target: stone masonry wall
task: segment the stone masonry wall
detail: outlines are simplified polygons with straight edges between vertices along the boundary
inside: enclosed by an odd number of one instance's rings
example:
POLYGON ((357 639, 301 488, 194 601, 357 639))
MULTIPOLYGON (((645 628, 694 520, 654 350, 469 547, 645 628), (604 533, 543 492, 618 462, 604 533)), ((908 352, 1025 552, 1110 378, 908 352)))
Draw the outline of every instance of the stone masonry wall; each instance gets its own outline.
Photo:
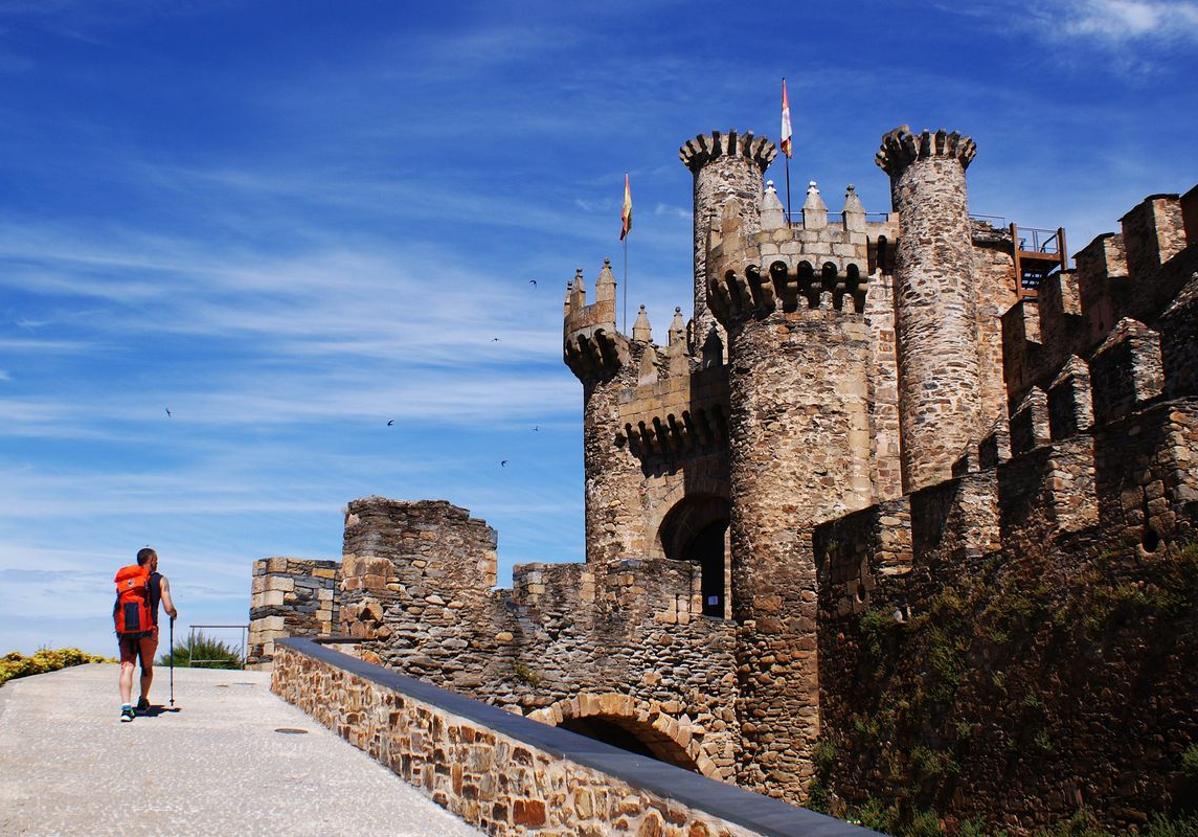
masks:
POLYGON ((247 667, 257 669, 269 668, 274 655, 274 640, 284 637, 328 635, 338 620, 337 588, 339 563, 335 561, 274 557, 255 561, 253 567, 247 658, 247 667))
POLYGON ((698 568, 688 562, 632 559, 598 564, 518 565, 512 591, 494 590, 494 531, 462 509, 437 501, 407 502, 365 497, 348 505, 344 564, 341 632, 366 639, 363 658, 445 687, 555 723, 561 721, 564 706, 569 718, 596 717, 655 744, 661 757, 714 778, 732 779, 738 750, 732 624, 703 615, 698 568), (604 706, 568 709, 586 696, 607 697, 604 706), (621 694, 630 702, 611 701, 621 694))
POLYGON ((497 835, 554 834, 604 835, 618 831, 656 837, 731 837, 755 832, 533 746, 289 648, 278 649, 271 690, 309 714, 430 797, 436 803, 488 833, 497 835))
POLYGON ((814 535, 820 570, 821 703, 824 729, 820 783, 833 810, 843 812, 871 797, 887 801, 897 822, 932 808, 953 827, 971 818, 1022 835, 1067 819, 1083 806, 1112 831, 1143 826, 1153 813, 1168 813, 1184 800, 1181 753, 1198 739, 1192 696, 1198 691, 1198 451, 1198 399, 1150 405, 1094 431, 1042 445, 1001 465, 823 525, 814 535), (909 548, 894 534, 909 526, 909 548))

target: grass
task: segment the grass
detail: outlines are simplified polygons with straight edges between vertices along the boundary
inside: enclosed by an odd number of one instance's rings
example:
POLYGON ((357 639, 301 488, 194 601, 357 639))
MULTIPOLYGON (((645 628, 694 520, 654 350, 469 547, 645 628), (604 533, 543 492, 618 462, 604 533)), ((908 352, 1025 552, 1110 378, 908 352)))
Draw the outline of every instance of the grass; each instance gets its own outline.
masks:
POLYGON ((17 652, 12 652, 0 659, 0 685, 12 679, 59 670, 68 667, 89 663, 115 663, 115 659, 87 653, 75 648, 55 649, 41 648, 31 656, 25 656, 17 652))
POLYGON ((239 650, 221 641, 202 633, 197 633, 189 648, 187 642, 177 642, 172 650, 161 655, 156 662, 160 666, 169 666, 172 662, 177 667, 209 668, 214 669, 243 669, 243 660, 239 650), (198 661, 192 665, 192 658, 198 661))

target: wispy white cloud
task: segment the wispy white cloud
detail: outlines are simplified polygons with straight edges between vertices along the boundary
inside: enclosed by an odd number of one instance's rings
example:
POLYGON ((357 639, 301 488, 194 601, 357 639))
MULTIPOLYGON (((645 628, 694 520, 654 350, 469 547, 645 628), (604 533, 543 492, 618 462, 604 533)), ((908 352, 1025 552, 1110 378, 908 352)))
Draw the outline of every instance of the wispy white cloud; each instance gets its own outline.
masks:
POLYGON ((1059 10, 1063 18, 1065 34, 1076 36, 1090 36, 1114 45, 1143 41, 1198 41, 1198 4, 1187 0, 1068 0, 1059 4, 1059 10))
POLYGON ((689 222, 692 218, 692 210, 681 207, 659 202, 654 209, 654 215, 667 217, 685 220, 689 222))

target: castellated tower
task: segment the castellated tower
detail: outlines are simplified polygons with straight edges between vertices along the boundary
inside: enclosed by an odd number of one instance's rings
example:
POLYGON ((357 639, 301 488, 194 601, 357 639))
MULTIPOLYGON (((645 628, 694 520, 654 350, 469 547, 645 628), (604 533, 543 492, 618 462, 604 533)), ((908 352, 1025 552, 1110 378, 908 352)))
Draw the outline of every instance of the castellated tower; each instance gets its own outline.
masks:
POLYGON ((906 124, 885 135, 875 161, 890 176, 893 208, 899 213, 899 234, 894 274, 904 492, 912 492, 951 478, 954 464, 981 434, 981 383, 977 345, 978 333, 971 227, 967 211, 965 171, 977 151, 972 139, 954 133, 924 131, 914 136, 906 124))
POLYGON ((642 477, 637 459, 612 443, 623 432, 619 407, 621 394, 637 383, 634 347, 643 355, 646 340, 637 345, 616 330, 616 285, 609 260, 605 260, 595 286, 595 301, 587 305, 583 274, 580 268, 567 292, 564 314, 564 360, 584 386, 584 407, 585 533, 588 562, 600 562, 646 554, 645 532, 640 518, 642 477))
POLYGON ((712 326, 719 328, 707 301, 707 243, 712 213, 717 211, 729 200, 735 198, 742 214, 741 221, 746 232, 756 232, 759 227, 758 204, 762 191, 762 176, 776 155, 776 147, 765 138, 731 130, 726 134, 716 131, 698 136, 686 142, 679 150, 680 159, 694 175, 693 204, 694 254, 694 307, 691 350, 696 352, 702 347, 712 326))
POLYGON ((733 612, 737 624, 738 716, 742 729, 741 783, 770 794, 799 800, 812 773, 811 750, 819 733, 816 570, 810 539, 814 524, 869 504, 873 497, 870 476, 869 372, 871 360, 870 328, 864 316, 867 271, 864 258, 833 255, 811 232, 786 226, 775 195, 769 193, 760 214, 763 230, 750 228, 736 199, 729 201, 710 235, 707 259, 708 303, 728 334, 729 437, 733 612))

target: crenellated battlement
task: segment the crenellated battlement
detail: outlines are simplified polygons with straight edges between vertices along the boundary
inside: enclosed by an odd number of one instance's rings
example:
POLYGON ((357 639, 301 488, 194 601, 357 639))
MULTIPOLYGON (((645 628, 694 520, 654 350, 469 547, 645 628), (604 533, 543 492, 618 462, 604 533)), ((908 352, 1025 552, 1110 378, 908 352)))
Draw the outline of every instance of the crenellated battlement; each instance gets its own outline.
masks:
POLYGON ((1041 289, 1038 301, 1022 301, 1004 316, 1003 348, 1006 383, 1010 399, 1018 399, 1033 384, 1046 389, 1071 355, 1086 359, 1096 353, 1123 319, 1153 326, 1198 271, 1198 242, 1186 231, 1182 198, 1176 194, 1151 195, 1121 218, 1121 232, 1102 233, 1075 254, 1076 269, 1052 275, 1041 289), (1025 327, 1034 320, 1035 328, 1025 327))
POLYGON ((629 339, 616 330, 616 286, 609 259, 605 259, 603 267, 596 282, 594 302, 587 305, 585 283, 582 268, 577 269, 575 277, 567 287, 563 320, 563 354, 565 362, 582 381, 609 378, 630 361, 629 339))
POLYGON ((871 275, 876 269, 888 274, 893 263, 894 244, 898 235, 899 213, 886 213, 884 220, 869 220, 853 184, 846 187, 844 205, 841 212, 830 216, 816 182, 811 180, 804 203, 797 218, 788 223, 785 211, 772 181, 768 181, 760 202, 760 230, 745 237, 738 227, 732 235, 741 234, 732 241, 726 241, 719 219, 711 225, 714 241, 709 240, 709 246, 719 246, 724 254, 740 248, 758 255, 757 261, 764 263, 777 255, 802 256, 813 263, 823 264, 831 262, 841 271, 855 264, 859 272, 871 275))
MULTIPOLYGON (((718 224, 713 222, 708 241, 708 304, 725 327, 730 320, 766 314, 780 309, 789 312, 804 309, 829 308, 844 310, 846 296, 851 302, 850 312, 861 313, 864 309, 868 261, 855 257, 850 244, 842 251, 845 255, 831 257, 821 263, 813 254, 804 253, 804 230, 785 227, 763 230, 745 237, 742 231, 740 215, 735 203, 729 201, 718 224)), ((774 220, 769 205, 777 200, 771 189, 764 200, 770 222, 774 220)), ((864 255, 864 243, 860 255, 864 255)))
POLYGON ((733 128, 726 134, 716 130, 708 134, 701 134, 683 144, 679 151, 679 158, 692 172, 696 172, 713 160, 722 157, 740 157, 755 163, 763 174, 777 154, 777 149, 771 141, 764 137, 755 137, 751 131, 740 134, 733 128))
POLYGON ((779 258, 765 270, 754 264, 745 265, 741 270, 727 269, 712 277, 708 287, 710 305, 722 323, 727 327, 729 321, 765 315, 778 310, 792 312, 804 309, 831 309, 859 314, 864 311, 867 279, 853 264, 844 273, 837 271, 833 263, 825 263, 818 271, 805 259, 793 264, 779 258), (846 298, 851 306, 846 309, 846 298))
POLYGON ((881 147, 875 157, 876 164, 889 175, 896 177, 915 160, 936 157, 960 160, 962 168, 967 168, 976 154, 976 145, 972 139, 957 132, 947 132, 942 129, 933 132, 926 129, 918 134, 912 134, 909 126, 904 124, 883 136, 881 147))

